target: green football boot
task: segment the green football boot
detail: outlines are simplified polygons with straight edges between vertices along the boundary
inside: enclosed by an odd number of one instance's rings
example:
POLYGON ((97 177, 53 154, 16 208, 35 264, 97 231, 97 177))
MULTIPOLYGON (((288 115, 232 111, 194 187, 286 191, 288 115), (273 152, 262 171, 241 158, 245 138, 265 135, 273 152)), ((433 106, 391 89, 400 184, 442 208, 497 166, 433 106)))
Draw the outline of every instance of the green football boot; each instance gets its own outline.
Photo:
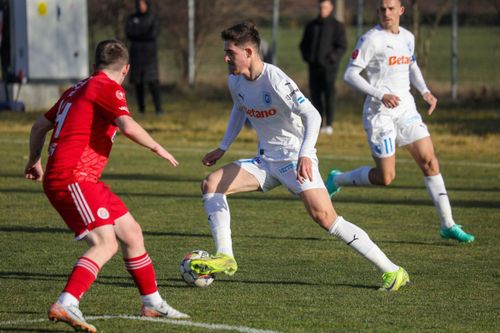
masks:
POLYGON ((455 225, 450 228, 446 229, 440 229, 440 234, 442 238, 447 239, 454 239, 461 243, 470 243, 474 241, 475 237, 471 234, 466 233, 462 230, 461 225, 455 225))
POLYGON ((190 265, 191 269, 198 274, 203 275, 207 275, 217 273, 223 273, 231 276, 234 275, 238 268, 235 258, 222 253, 218 253, 207 258, 193 259, 191 260, 190 265))
POLYGON ((389 291, 397 291, 403 286, 410 282, 409 276, 404 268, 400 267, 397 271, 393 272, 387 272, 382 275, 383 281, 383 286, 378 290, 389 291))
POLYGON ((341 174, 343 173, 338 170, 334 169, 335 170, 331 170, 325 183, 325 185, 330 196, 332 198, 334 197, 336 193, 338 193, 341 189, 341 187, 340 186, 336 186, 334 180, 337 175, 341 174))

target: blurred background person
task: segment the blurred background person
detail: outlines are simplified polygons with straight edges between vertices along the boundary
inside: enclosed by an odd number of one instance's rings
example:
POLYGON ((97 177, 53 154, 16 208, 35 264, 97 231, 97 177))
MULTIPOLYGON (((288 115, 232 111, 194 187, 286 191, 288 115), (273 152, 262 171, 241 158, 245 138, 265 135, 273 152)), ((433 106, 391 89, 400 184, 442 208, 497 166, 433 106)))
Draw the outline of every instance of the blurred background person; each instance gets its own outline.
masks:
POLYGON ((335 82, 341 59, 345 52, 347 47, 347 42, 345 28, 342 23, 335 19, 333 15, 334 5, 330 0, 319 0, 319 16, 307 23, 303 35, 300 45, 301 54, 304 61, 308 63, 309 71, 309 85, 312 102, 316 109, 320 112, 322 119, 322 125, 321 132, 329 135, 333 135, 333 121, 335 109, 335 82))
POLYGON ((147 84, 152 96, 156 114, 161 116, 164 112, 162 108, 160 92, 158 68, 158 55, 157 39, 160 31, 159 26, 159 19, 152 11, 152 0, 136 0, 136 12, 128 17, 126 23, 126 35, 129 42, 131 73, 130 72, 130 82, 135 85, 136 95, 138 107, 141 114, 145 114, 145 97, 144 93, 145 85, 147 84))

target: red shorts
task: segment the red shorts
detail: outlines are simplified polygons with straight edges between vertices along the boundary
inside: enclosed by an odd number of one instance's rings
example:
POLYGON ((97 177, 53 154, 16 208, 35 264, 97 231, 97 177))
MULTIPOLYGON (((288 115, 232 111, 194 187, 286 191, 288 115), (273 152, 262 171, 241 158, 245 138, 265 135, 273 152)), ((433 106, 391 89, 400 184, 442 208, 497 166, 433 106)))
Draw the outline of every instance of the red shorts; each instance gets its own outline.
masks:
POLYGON ((105 225, 114 225, 115 220, 126 214, 128 210, 124 203, 112 192, 108 186, 101 182, 96 183, 86 182, 76 182, 63 187, 51 188, 50 184, 44 184, 44 190, 48 198, 51 203, 61 216, 67 225, 75 234, 76 241, 86 236, 90 231, 97 227, 105 225))

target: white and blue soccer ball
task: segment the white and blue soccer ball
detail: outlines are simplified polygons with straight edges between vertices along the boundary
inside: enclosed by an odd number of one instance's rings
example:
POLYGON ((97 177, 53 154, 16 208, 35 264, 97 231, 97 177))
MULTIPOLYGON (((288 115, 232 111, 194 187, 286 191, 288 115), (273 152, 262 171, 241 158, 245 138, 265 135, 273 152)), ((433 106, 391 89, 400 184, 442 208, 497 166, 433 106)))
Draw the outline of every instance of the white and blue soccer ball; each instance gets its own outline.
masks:
POLYGON ((207 251, 201 250, 193 250, 185 255, 180 264, 180 272, 181 276, 186 283, 190 286, 199 287, 208 287, 214 280, 214 275, 210 274, 206 275, 201 275, 192 270, 190 266, 191 259, 197 259, 209 257, 210 255, 207 251))

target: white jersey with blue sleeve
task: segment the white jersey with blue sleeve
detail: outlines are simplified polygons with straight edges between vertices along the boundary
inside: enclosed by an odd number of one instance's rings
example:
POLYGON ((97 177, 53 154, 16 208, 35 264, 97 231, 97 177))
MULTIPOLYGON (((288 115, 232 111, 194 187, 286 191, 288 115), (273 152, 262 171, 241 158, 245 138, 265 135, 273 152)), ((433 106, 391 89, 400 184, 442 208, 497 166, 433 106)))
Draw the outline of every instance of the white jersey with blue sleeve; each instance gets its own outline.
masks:
POLYGON ((321 123, 321 118, 318 112, 311 103, 301 92, 293 80, 277 67, 270 64, 264 63, 263 71, 259 77, 252 81, 246 79, 241 75, 229 75, 228 85, 234 104, 228 126, 224 137, 219 147, 226 151, 240 131, 246 119, 250 121, 258 136, 260 154, 263 159, 271 161, 283 161, 296 160, 300 157, 305 156, 314 158, 316 154, 315 146, 321 123))
POLYGON ((380 25, 377 25, 362 36, 359 40, 352 54, 345 77, 346 81, 370 96, 381 100, 384 94, 404 94, 409 92, 411 82, 422 94, 429 91, 426 86, 417 63, 414 55, 415 43, 413 34, 409 31, 402 27, 399 28, 399 33, 395 34, 384 30, 380 25), (369 86, 364 84, 355 74, 356 69, 360 70, 365 70, 369 86))

